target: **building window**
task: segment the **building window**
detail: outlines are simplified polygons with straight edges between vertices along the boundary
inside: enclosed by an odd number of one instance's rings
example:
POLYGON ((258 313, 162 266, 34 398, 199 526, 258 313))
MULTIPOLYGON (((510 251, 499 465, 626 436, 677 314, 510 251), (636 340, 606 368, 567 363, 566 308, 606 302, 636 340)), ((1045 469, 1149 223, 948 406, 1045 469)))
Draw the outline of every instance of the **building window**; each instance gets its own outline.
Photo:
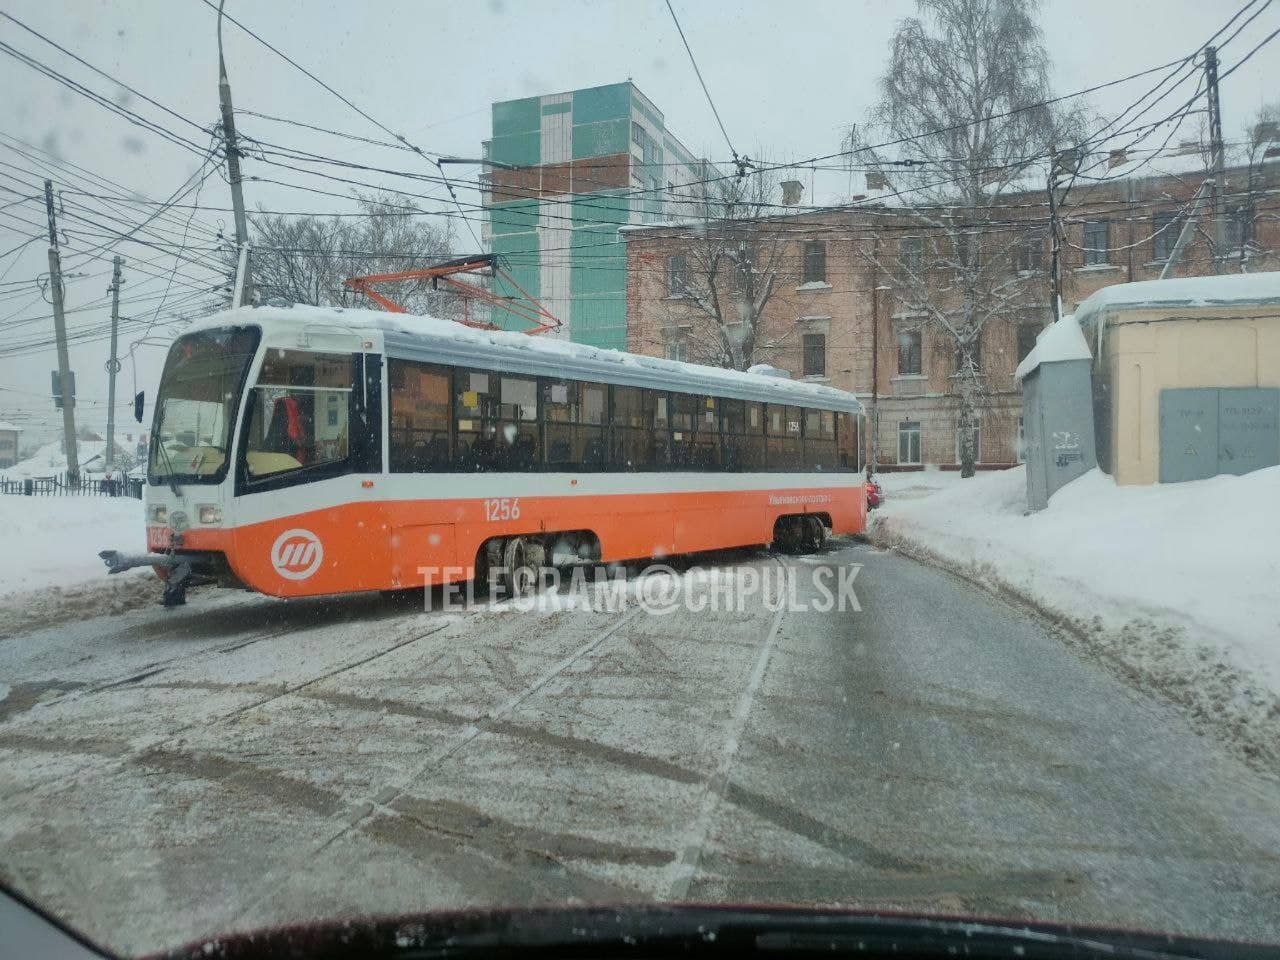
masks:
POLYGON ((1110 264, 1109 238, 1109 223, 1105 221, 1087 221, 1083 227, 1083 262, 1085 266, 1110 264))
POLYGON ((1227 210, 1225 226, 1225 250, 1230 251, 1238 251, 1253 240, 1253 220, 1251 212, 1247 206, 1238 206, 1227 210))
POLYGON ((804 262, 803 279, 804 283, 826 282, 826 272, 825 241, 815 240, 810 240, 804 242, 804 262))
POLYGON ((920 375, 922 371, 922 337, 919 329, 901 331, 898 336, 898 375, 920 375))
POLYGON ((1015 251, 1015 267, 1020 272, 1040 271, 1043 267, 1043 237, 1036 232, 1020 239, 1015 251))
POLYGON ((667 341, 665 349, 665 355, 667 359, 679 361, 683 362, 687 361, 687 343, 682 339, 673 339, 667 341))
POLYGON ((898 252, 899 264, 906 270, 914 274, 919 274, 923 260, 923 237, 903 237, 899 239, 898 252))
POLYGON ((826 376, 826 335, 821 333, 805 333, 803 337, 803 376, 826 376))
POLYGON ((921 464, 921 424, 917 421, 904 421, 899 423, 898 434, 898 463, 909 465, 921 464))
POLYGON ((1183 216, 1178 213, 1157 213, 1152 216, 1153 236, 1153 261, 1166 261, 1171 255, 1182 228, 1183 216))
POLYGON ((1034 347, 1041 327, 1035 323, 1020 323, 1017 327, 1017 360, 1020 364, 1034 347))
POLYGON ((673 297, 682 297, 686 295, 687 285, 687 260, 684 254, 669 256, 667 264, 667 276, 668 296, 673 297))
MULTIPOLYGON (((975 418, 973 425, 974 451, 975 455, 974 459, 975 463, 981 462, 981 419, 975 418)), ((956 432, 955 461, 957 464, 962 463, 962 432, 958 422, 956 432)))

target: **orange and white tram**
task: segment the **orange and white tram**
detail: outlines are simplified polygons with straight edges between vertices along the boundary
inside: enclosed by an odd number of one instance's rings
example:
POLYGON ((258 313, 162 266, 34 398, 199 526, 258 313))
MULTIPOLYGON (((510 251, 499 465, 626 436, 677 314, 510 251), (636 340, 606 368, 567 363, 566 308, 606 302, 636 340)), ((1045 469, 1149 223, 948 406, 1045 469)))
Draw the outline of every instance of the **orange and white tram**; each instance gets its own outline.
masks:
POLYGON ((282 597, 407 588, 471 578, 489 564, 507 568, 573 560, 609 562, 781 541, 792 547, 817 546, 826 532, 862 532, 867 509, 860 471, 864 423, 861 405, 853 395, 816 384, 621 353, 552 339, 468 328, 449 321, 370 311, 295 307, 236 309, 200 321, 172 344, 155 401, 145 505, 149 554, 137 558, 103 552, 113 570, 150 563, 170 579, 165 601, 179 603, 189 578, 210 579, 282 597))

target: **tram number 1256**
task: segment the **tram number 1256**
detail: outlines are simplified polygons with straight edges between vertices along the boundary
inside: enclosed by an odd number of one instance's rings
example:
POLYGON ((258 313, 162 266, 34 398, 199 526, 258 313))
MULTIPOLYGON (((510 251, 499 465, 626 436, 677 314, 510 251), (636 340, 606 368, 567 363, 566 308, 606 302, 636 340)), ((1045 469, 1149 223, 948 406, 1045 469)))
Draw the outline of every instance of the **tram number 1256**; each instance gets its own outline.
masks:
POLYGON ((519 498, 494 498, 484 500, 486 519, 488 522, 514 520, 520 518, 519 498))

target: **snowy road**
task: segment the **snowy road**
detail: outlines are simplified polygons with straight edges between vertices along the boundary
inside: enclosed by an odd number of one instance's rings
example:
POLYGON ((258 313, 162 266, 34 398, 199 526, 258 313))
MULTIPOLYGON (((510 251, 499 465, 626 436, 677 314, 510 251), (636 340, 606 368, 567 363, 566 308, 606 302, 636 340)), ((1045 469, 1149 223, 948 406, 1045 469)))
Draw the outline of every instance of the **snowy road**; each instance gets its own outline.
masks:
POLYGON ((813 598, 812 572, 863 563, 856 585, 862 611, 773 611, 757 600, 741 612, 647 613, 405 610, 373 597, 284 603, 241 594, 199 592, 181 612, 152 609, 0 639, 0 876, 102 942, 127 952, 157 949, 222 931, 337 914, 382 913, 486 904, 667 899, 813 902, 1060 919, 1280 940, 1280 784, 1243 766, 1171 708, 1140 695, 1077 655, 1035 621, 943 573, 862 544, 843 543, 819 558, 718 557, 715 569, 796 567, 800 602, 813 598))

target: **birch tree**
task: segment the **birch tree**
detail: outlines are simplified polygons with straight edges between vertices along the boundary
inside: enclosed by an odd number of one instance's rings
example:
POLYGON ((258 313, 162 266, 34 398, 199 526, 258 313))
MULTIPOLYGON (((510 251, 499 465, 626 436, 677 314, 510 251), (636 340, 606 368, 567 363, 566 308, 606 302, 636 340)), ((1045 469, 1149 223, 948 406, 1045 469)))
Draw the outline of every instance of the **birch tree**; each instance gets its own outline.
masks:
POLYGON ((917 235, 910 256, 899 258, 896 244, 887 244, 880 270, 890 281, 899 305, 955 345, 961 476, 975 472, 977 420, 985 389, 978 356, 983 330, 996 319, 1012 317, 1049 298, 1042 279, 1037 279, 1047 232, 1044 220, 1027 219, 1026 226, 1011 225, 1001 197, 1015 190, 1043 189, 1047 181, 1046 158, 1054 148, 1071 145, 1079 120, 1050 106, 1050 61, 1037 20, 1037 0, 917 0, 917 15, 900 21, 892 39, 889 59, 868 124, 856 132, 853 161, 868 168, 869 181, 894 192, 908 231, 917 235), (864 146, 875 142, 896 144, 881 150, 864 146))

